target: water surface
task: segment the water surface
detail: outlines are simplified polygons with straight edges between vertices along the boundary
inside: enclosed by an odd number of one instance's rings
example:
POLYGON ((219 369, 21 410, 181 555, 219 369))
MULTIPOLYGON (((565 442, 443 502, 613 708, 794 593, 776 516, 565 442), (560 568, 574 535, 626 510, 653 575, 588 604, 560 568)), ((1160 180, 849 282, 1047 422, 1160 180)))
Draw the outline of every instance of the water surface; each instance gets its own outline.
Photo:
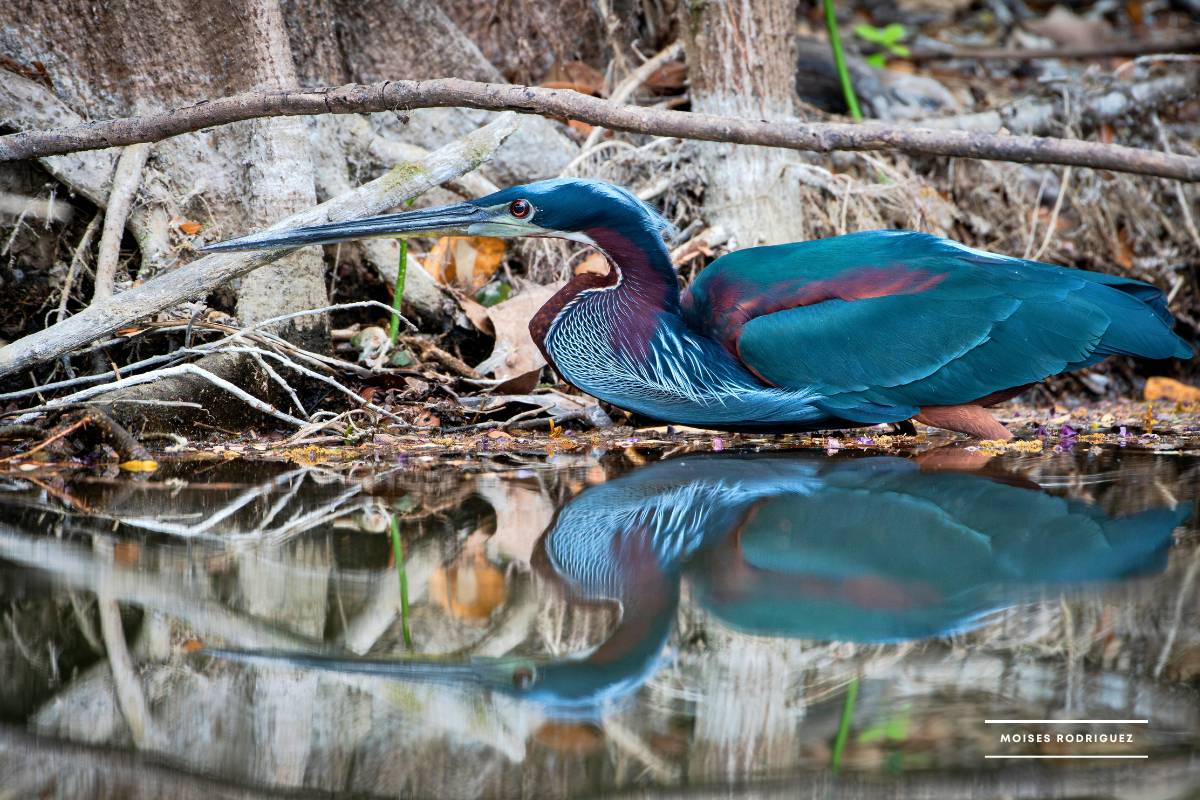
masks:
POLYGON ((149 476, 96 472, 5 479, 0 494, 0 797, 262 796, 303 790, 349 796, 489 797, 722 795, 732 787, 771 796, 1188 796, 1200 790, 1200 619, 1196 587, 1200 550, 1195 513, 1200 457, 1083 445, 1055 453, 995 456, 948 447, 904 457, 874 454, 588 451, 569 454, 320 466, 244 461, 165 462, 149 476), (114 639, 127 641, 131 664, 104 655, 114 639), (996 720, 1121 720, 1109 724, 996 720))

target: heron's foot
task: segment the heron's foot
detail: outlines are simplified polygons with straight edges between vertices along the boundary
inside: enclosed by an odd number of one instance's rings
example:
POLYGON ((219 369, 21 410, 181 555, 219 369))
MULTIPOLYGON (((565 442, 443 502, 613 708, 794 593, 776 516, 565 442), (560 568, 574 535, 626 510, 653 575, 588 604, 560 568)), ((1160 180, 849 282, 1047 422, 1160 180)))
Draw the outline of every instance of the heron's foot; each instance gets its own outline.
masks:
POLYGON ((921 407, 920 412, 914 419, 926 425, 962 433, 985 440, 1010 440, 1014 435, 981 406, 972 404, 947 406, 929 406, 921 407))

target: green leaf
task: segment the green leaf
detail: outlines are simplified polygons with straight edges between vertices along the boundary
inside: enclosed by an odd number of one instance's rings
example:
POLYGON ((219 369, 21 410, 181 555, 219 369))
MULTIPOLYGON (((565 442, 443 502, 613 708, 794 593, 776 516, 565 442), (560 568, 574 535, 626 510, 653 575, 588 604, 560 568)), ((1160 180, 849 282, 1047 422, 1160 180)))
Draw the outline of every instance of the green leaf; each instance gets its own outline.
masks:
POLYGON ((854 26, 853 31, 857 36, 869 42, 880 44, 884 44, 884 31, 868 24, 861 24, 854 26))
POLYGON ((506 282, 500 281, 489 283, 477 291, 475 298, 479 303, 486 307, 490 307, 506 300, 511 296, 512 290, 511 285, 506 282))
POLYGON ((884 69, 886 64, 886 58, 884 54, 880 53, 875 53, 867 56, 865 60, 871 66, 878 69, 884 69))
POLYGON ((907 34, 907 29, 903 25, 896 23, 891 23, 882 30, 881 43, 891 45, 903 40, 907 34))
MULTIPOLYGON (((882 28, 864 24, 856 25, 853 30, 858 37, 868 42, 881 46, 893 55, 906 58, 912 54, 906 46, 899 44, 908 34, 908 30, 905 26, 898 23, 892 23, 882 28)), ((866 59, 872 66, 883 67, 884 61, 882 54, 874 54, 866 59)))

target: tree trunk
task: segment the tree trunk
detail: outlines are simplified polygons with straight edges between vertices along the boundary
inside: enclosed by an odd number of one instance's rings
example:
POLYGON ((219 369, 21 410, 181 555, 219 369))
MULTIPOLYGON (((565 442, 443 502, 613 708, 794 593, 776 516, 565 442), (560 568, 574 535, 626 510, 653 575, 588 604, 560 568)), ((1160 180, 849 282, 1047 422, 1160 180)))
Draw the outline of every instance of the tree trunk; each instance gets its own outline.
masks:
MULTIPOLYGON (((796 0, 685 0, 681 4, 693 111, 779 121, 797 118, 794 87, 796 0)), ((785 242, 803 238, 805 231, 797 186, 787 175, 787 168, 797 157, 783 150, 722 144, 701 144, 700 157, 707 179, 705 206, 709 222, 723 226, 732 235, 734 247, 785 242)))
MULTIPOLYGON (((68 110, 94 120, 162 110, 231 92, 296 84, 296 77, 277 0, 244 3, 231 0, 123 0, 97 4, 84 0, 66 0, 51 4, 33 0, 9 0, 0 14, 0 54, 19 65, 43 64, 55 94, 68 110)), ((223 235, 238 235, 316 202, 304 123, 299 120, 255 121, 175 138, 155 146, 150 162, 157 179, 144 181, 133 225, 143 241, 147 208, 158 209, 158 218, 183 216, 199 221, 223 235)), ((244 280, 239 288, 238 312, 246 323, 281 313, 326 305, 322 256, 310 250, 299 252, 244 280)), ((295 333, 305 345, 320 344, 324 322, 319 318, 304 318, 295 333)), ((94 159, 102 172, 113 160, 111 152, 76 157, 94 159)), ((100 186, 73 186, 93 197, 100 186)))

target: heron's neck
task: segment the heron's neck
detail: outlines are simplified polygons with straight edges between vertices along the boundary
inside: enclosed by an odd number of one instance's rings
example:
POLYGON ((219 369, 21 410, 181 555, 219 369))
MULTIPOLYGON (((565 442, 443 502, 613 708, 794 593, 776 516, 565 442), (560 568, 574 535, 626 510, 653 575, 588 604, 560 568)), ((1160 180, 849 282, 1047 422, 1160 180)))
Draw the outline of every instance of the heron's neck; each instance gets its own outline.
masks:
POLYGON ((630 228, 596 227, 584 231, 609 258, 619 273, 620 289, 655 308, 674 313, 680 312, 680 296, 678 279, 665 244, 658 234, 649 230, 631 226, 630 228))

